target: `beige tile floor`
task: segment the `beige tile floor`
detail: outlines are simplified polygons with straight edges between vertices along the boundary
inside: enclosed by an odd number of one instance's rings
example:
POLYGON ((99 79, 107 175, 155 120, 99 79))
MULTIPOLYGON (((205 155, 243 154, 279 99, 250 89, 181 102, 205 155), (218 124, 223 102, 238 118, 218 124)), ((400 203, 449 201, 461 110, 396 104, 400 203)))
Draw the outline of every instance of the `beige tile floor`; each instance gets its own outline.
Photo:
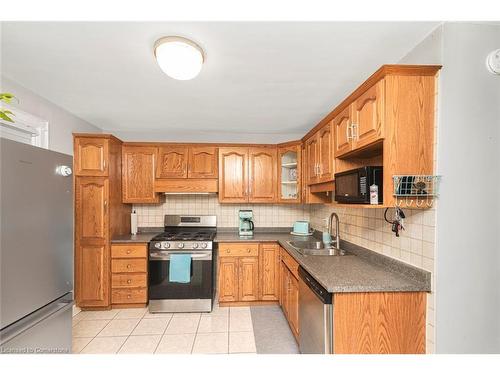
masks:
POLYGON ((251 315, 249 307, 238 307, 224 308, 216 306, 211 313, 171 313, 151 314, 144 308, 101 311, 83 311, 73 317, 73 353, 84 353, 89 354, 129 353, 153 354, 151 353, 209 354, 256 353, 256 348, 251 315))

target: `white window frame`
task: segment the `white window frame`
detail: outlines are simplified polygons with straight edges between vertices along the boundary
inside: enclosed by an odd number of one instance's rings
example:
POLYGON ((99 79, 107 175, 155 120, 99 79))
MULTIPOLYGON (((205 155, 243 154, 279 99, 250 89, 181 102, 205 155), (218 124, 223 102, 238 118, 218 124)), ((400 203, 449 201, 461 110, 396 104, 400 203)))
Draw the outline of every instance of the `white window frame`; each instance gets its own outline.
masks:
POLYGON ((48 121, 14 107, 8 104, 1 102, 0 107, 5 110, 10 110, 14 115, 9 116, 15 122, 10 122, 0 119, 0 133, 3 133, 20 136, 24 138, 28 138, 27 135, 31 135, 31 144, 38 147, 48 149, 49 143, 49 125, 48 121))

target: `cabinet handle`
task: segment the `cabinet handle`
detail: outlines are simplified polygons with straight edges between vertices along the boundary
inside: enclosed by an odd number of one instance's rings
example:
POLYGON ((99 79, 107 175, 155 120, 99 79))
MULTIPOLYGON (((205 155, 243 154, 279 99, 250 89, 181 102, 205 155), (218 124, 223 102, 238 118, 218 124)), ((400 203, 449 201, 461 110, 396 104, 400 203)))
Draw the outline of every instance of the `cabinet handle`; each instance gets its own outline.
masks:
POLYGON ((107 200, 104 200, 104 209, 107 209, 107 200))
POLYGON ((127 264, 126 268, 129 269, 130 269, 131 265, 129 264, 127 264))
POLYGON ((226 249, 226 253, 230 253, 230 249, 226 249))
POLYGON ((131 297, 131 295, 129 293, 127 296, 127 299, 130 299, 131 297))
POLYGON ((351 125, 351 134, 352 140, 359 140, 358 133, 358 124, 354 123, 352 124, 351 125))
POLYGON ((131 250, 129 249, 125 252, 128 254, 132 253, 131 252, 131 250))
POLYGON ((131 284, 131 279, 128 279, 127 282, 127 284, 131 284))
POLYGON ((347 141, 351 140, 350 132, 351 124, 349 123, 346 128, 346 137, 347 141))
POLYGON ((106 161, 104 158, 103 163, 103 170, 107 169, 106 168, 106 161))
POLYGON ((251 251, 251 249, 247 249, 247 252, 250 253, 251 251))

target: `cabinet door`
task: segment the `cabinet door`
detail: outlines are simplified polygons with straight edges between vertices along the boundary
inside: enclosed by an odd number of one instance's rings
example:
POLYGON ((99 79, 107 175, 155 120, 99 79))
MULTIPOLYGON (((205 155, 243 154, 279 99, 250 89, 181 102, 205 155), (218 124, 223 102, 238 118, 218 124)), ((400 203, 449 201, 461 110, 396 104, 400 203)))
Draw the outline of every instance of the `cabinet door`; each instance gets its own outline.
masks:
POLYGON ((109 271, 110 273, 108 239, 109 221, 109 210, 108 206, 109 192, 108 177, 75 177, 75 289, 77 305, 81 307, 97 307, 109 305, 109 271))
POLYGON ((298 337, 299 331, 299 293, 298 280, 294 276, 290 274, 289 279, 288 305, 289 307, 288 316, 288 320, 292 329, 292 331, 296 337, 298 337))
POLYGON ((218 174, 217 147, 193 146, 189 148, 188 169, 188 178, 217 178, 218 174))
POLYGON ((238 257, 219 257, 218 278, 218 286, 219 302, 231 302, 238 301, 238 257))
POLYGON ((155 193, 154 187, 155 179, 155 166, 156 148, 152 147, 132 146, 123 146, 122 157, 122 190, 124 203, 157 203, 160 199, 155 193))
POLYGON ((77 305, 80 307, 96 307, 109 305, 109 275, 110 271, 109 260, 109 249, 107 245, 82 245, 81 241, 77 241, 75 262, 76 268, 76 283, 75 288, 77 305))
POLYGON ((352 147, 351 137, 352 139, 350 124, 351 126, 351 107, 349 106, 346 108, 334 118, 333 123, 335 130, 334 129, 335 136, 334 151, 335 157, 338 157, 350 151, 352 147))
POLYGON ((280 290, 281 304, 284 314, 288 319, 289 301, 289 296, 288 292, 289 286, 289 281, 290 273, 288 269, 284 263, 280 261, 280 290))
POLYGON ((219 148, 219 201, 225 203, 239 203, 248 201, 248 148, 219 148))
POLYGON ((169 146, 163 146, 158 148, 158 163, 156 171, 156 178, 187 178, 188 174, 187 172, 188 158, 188 147, 180 145, 171 145, 169 146))
POLYGON ((75 137, 74 142, 74 172, 76 176, 108 176, 109 154, 109 140, 104 138, 75 137))
POLYGON ((322 182, 331 181, 333 178, 333 164, 334 158, 332 150, 332 123, 329 124, 320 129, 318 135, 319 153, 319 169, 318 182, 322 182))
POLYGON ((382 80, 369 89, 356 100, 352 103, 353 123, 353 149, 359 148, 374 142, 383 138, 384 100, 384 81, 382 80))
POLYGON ((277 169, 278 175, 278 201, 285 203, 300 203, 302 195, 301 187, 302 171, 301 145, 296 145, 296 146, 278 147, 277 155, 278 163, 277 169))
POLYGON ((309 184, 316 183, 318 179, 318 138, 316 134, 310 138, 306 142, 306 148, 308 168, 307 169, 307 183, 309 184))
POLYGON ((247 301, 258 301, 258 281, 259 277, 258 266, 258 257, 240 257, 239 260, 239 280, 238 301, 244 302, 247 301))
POLYGON ((249 149, 249 202, 257 203, 272 202, 276 202, 277 188, 277 153, 275 148, 264 148, 258 147, 249 149))
POLYGON ((260 278, 259 299, 265 301, 275 301, 279 299, 280 278, 279 275, 279 245, 275 244, 267 244, 265 243, 261 245, 259 257, 259 272, 260 278))
POLYGON ((75 182, 75 238, 82 242, 99 240, 103 241, 107 240, 109 225, 109 212, 108 208, 109 190, 109 186, 108 179, 104 177, 76 177, 75 182))

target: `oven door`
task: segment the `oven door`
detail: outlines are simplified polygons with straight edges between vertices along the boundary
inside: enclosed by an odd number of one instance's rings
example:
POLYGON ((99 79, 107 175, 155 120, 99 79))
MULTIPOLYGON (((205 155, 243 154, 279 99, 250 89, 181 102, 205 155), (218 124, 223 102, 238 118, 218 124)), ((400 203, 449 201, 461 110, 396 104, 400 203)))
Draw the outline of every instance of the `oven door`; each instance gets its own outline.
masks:
POLYGON ((212 299, 213 289, 213 272, 212 251, 151 251, 149 255, 149 300, 179 300, 212 299), (186 283, 170 282, 169 280, 170 254, 191 254, 191 274, 190 281, 186 283))

